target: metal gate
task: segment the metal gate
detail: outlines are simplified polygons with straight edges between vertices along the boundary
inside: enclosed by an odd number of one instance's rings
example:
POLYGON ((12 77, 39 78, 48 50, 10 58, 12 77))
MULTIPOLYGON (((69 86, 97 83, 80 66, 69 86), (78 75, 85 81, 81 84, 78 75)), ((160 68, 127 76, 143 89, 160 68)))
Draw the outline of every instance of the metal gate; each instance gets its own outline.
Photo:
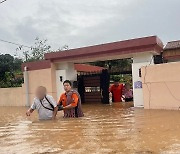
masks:
POLYGON ((94 73, 82 74, 78 75, 78 92, 80 93, 81 97, 83 103, 102 103, 106 104, 109 103, 109 80, 110 80, 108 71, 106 70, 102 70, 102 72, 98 73, 94 73))

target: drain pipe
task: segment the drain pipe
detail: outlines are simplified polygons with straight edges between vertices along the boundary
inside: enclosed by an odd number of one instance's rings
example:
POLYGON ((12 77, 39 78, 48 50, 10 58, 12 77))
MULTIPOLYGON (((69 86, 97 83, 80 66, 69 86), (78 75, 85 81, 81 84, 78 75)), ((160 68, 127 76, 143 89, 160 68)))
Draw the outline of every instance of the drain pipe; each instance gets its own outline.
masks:
POLYGON ((24 78, 25 86, 26 100, 26 106, 29 107, 30 106, 29 97, 29 82, 28 73, 27 69, 28 69, 26 65, 24 68, 24 78))

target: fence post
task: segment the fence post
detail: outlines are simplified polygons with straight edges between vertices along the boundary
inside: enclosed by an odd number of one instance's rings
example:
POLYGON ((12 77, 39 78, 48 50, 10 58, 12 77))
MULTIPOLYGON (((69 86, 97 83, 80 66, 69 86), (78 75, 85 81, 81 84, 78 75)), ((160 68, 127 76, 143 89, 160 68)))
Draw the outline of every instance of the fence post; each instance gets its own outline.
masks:
POLYGON ((84 80, 83 75, 79 75, 77 79, 78 79, 78 91, 81 97, 82 104, 83 103, 85 103, 84 92, 85 94, 84 80))
POLYGON ((24 69, 24 78, 25 86, 26 100, 26 106, 30 107, 28 106, 30 106, 29 97, 29 80, 28 75, 27 66, 25 66, 24 69))
POLYGON ((107 69, 103 69, 105 70, 102 70, 102 72, 100 76, 101 80, 101 84, 102 94, 102 103, 105 104, 109 104, 109 85, 110 77, 107 69))

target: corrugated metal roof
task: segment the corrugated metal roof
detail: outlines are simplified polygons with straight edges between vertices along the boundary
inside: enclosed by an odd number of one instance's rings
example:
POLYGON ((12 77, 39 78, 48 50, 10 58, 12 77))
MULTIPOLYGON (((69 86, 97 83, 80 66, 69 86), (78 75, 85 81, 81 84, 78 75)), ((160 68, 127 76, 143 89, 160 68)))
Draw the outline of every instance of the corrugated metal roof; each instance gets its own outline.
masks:
POLYGON ((176 40, 178 41, 174 41, 168 42, 164 48, 164 50, 167 50, 176 49, 180 48, 180 40, 176 40))

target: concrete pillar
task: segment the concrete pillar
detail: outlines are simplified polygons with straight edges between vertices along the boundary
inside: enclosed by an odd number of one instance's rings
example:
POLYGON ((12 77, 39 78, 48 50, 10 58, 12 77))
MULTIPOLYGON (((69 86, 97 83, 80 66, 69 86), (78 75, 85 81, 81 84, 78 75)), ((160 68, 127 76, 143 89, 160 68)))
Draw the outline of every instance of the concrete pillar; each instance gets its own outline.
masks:
POLYGON ((77 72, 74 68, 74 63, 66 62, 62 63, 59 63, 57 69, 58 70, 65 70, 66 77, 65 80, 74 80, 72 81, 77 80, 77 72))
POLYGON ((149 65, 153 65, 154 64, 153 55, 152 53, 143 53, 135 55, 133 57, 132 71, 133 85, 133 89, 134 105, 136 107, 143 107, 144 105, 143 99, 142 82, 141 77, 139 76, 141 73, 140 71, 141 67, 149 65))
POLYGON ((76 81, 77 81, 77 72, 74 68, 74 63, 64 62, 65 63, 60 63, 57 65, 56 76, 56 82, 57 94, 57 98, 59 98, 59 95, 63 93, 64 91, 63 87, 63 83, 65 80, 76 81))
POLYGON ((30 107, 28 106, 30 106, 29 97, 29 80, 28 73, 26 65, 24 68, 24 79, 25 87, 26 101, 26 106, 30 107))
POLYGON ((57 97, 57 91, 56 84, 55 80, 56 82, 56 64, 55 63, 51 63, 51 76, 52 90, 52 95, 54 98, 58 98, 59 100, 59 94, 57 97))

